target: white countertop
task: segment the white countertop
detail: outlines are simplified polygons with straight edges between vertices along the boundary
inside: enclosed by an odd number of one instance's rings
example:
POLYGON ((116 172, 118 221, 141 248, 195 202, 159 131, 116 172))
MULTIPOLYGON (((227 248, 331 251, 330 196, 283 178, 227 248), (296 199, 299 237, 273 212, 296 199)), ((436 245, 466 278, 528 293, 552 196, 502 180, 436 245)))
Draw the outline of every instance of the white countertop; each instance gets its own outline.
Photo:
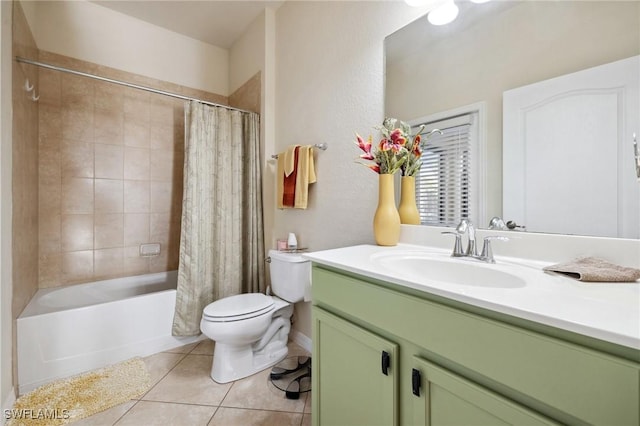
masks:
POLYGON ((474 260, 459 258, 449 258, 450 250, 405 244, 392 247, 384 247, 372 245, 362 245, 308 253, 303 256, 316 263, 337 268, 472 305, 588 336, 635 349, 640 349, 640 283, 587 283, 557 275, 543 272, 542 268, 553 263, 496 256, 496 264, 485 264, 474 260), (525 279, 526 285, 514 288, 499 288, 447 283, 430 279, 428 269, 420 277, 404 275, 385 266, 379 259, 386 254, 397 254, 404 252, 425 252, 449 262, 474 262, 480 267, 515 274, 525 279))

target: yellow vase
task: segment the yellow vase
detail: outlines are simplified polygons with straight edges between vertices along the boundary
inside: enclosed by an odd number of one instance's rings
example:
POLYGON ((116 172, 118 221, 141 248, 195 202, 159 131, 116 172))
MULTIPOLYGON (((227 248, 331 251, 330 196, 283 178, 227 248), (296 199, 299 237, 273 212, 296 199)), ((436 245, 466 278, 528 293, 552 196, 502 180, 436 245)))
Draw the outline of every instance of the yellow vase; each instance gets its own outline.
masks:
POLYGON ((400 217, 395 203, 394 186, 394 176, 391 174, 379 174, 379 194, 378 205, 374 217, 373 224, 375 240, 378 245, 385 246, 395 246, 398 242, 400 234, 400 217))
POLYGON ((402 224, 409 224, 420 225, 420 216, 417 208, 415 196, 415 177, 411 176, 403 176, 401 179, 401 196, 398 210, 402 224))

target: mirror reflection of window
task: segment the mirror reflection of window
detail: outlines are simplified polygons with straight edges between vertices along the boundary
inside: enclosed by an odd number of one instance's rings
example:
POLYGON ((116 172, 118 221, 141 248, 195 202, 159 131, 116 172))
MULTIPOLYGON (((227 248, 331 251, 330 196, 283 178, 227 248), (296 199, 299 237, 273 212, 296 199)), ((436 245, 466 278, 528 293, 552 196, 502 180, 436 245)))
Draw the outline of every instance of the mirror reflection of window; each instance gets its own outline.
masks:
POLYGON ((434 117, 426 117, 412 123, 414 132, 424 123, 423 135, 438 128, 443 134, 435 133, 423 142, 422 151, 422 165, 416 177, 416 200, 422 225, 447 226, 455 226, 463 219, 477 220, 478 214, 477 196, 473 198, 473 189, 479 174, 478 148, 479 142, 478 133, 479 111, 472 111, 433 120, 434 117))

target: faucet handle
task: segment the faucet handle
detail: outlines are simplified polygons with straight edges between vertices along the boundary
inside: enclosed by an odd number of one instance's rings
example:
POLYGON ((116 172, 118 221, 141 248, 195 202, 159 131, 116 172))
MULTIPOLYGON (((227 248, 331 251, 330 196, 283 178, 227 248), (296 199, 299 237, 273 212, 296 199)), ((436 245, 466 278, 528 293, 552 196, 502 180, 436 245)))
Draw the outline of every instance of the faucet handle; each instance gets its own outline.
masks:
POLYGON ((446 231, 444 231, 440 234, 453 235, 455 236, 455 242, 453 251, 451 256, 454 257, 459 257, 464 256, 464 253, 462 248, 461 237, 462 234, 458 232, 446 231))
POLYGON ((526 231, 526 226, 524 225, 518 225, 515 221, 511 220, 506 222, 506 227, 510 230, 518 229, 519 228, 523 230, 524 231, 526 231))
POLYGON ((495 263, 495 260, 493 254, 492 248, 490 244, 492 240, 504 241, 508 241, 509 239, 508 237, 500 236, 488 236, 484 238, 482 251, 480 257, 483 260, 490 263, 495 263))
POLYGON ((489 229, 498 230, 508 230, 507 226, 501 217, 495 216, 490 220, 489 227, 489 229))

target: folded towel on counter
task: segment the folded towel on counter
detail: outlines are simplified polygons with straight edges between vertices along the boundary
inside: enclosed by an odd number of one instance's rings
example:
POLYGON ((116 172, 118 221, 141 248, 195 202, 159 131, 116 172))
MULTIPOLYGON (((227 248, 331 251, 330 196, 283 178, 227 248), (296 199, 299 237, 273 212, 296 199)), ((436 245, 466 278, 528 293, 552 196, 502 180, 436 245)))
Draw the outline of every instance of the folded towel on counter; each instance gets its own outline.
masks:
MULTIPOLYGON (((292 172, 287 176, 286 170, 288 159, 286 155, 284 161, 284 169, 285 167, 283 182, 283 191, 282 202, 283 208, 292 208, 295 206, 295 202, 296 184, 298 172, 297 163, 298 165, 299 151, 300 147, 296 145, 293 149, 294 167, 292 172)), ((290 152, 288 148, 287 153, 290 152)))
POLYGON ((299 147, 297 166, 297 171, 295 187, 295 194, 294 207, 300 209, 306 209, 308 202, 308 194, 309 184, 315 183, 316 179, 313 154, 313 146, 308 145, 299 147))
POLYGON ((602 259, 591 257, 583 257, 572 261, 553 265, 543 268, 544 271, 559 273, 578 280, 588 282, 634 282, 640 278, 640 269, 626 267, 611 263, 602 259))

